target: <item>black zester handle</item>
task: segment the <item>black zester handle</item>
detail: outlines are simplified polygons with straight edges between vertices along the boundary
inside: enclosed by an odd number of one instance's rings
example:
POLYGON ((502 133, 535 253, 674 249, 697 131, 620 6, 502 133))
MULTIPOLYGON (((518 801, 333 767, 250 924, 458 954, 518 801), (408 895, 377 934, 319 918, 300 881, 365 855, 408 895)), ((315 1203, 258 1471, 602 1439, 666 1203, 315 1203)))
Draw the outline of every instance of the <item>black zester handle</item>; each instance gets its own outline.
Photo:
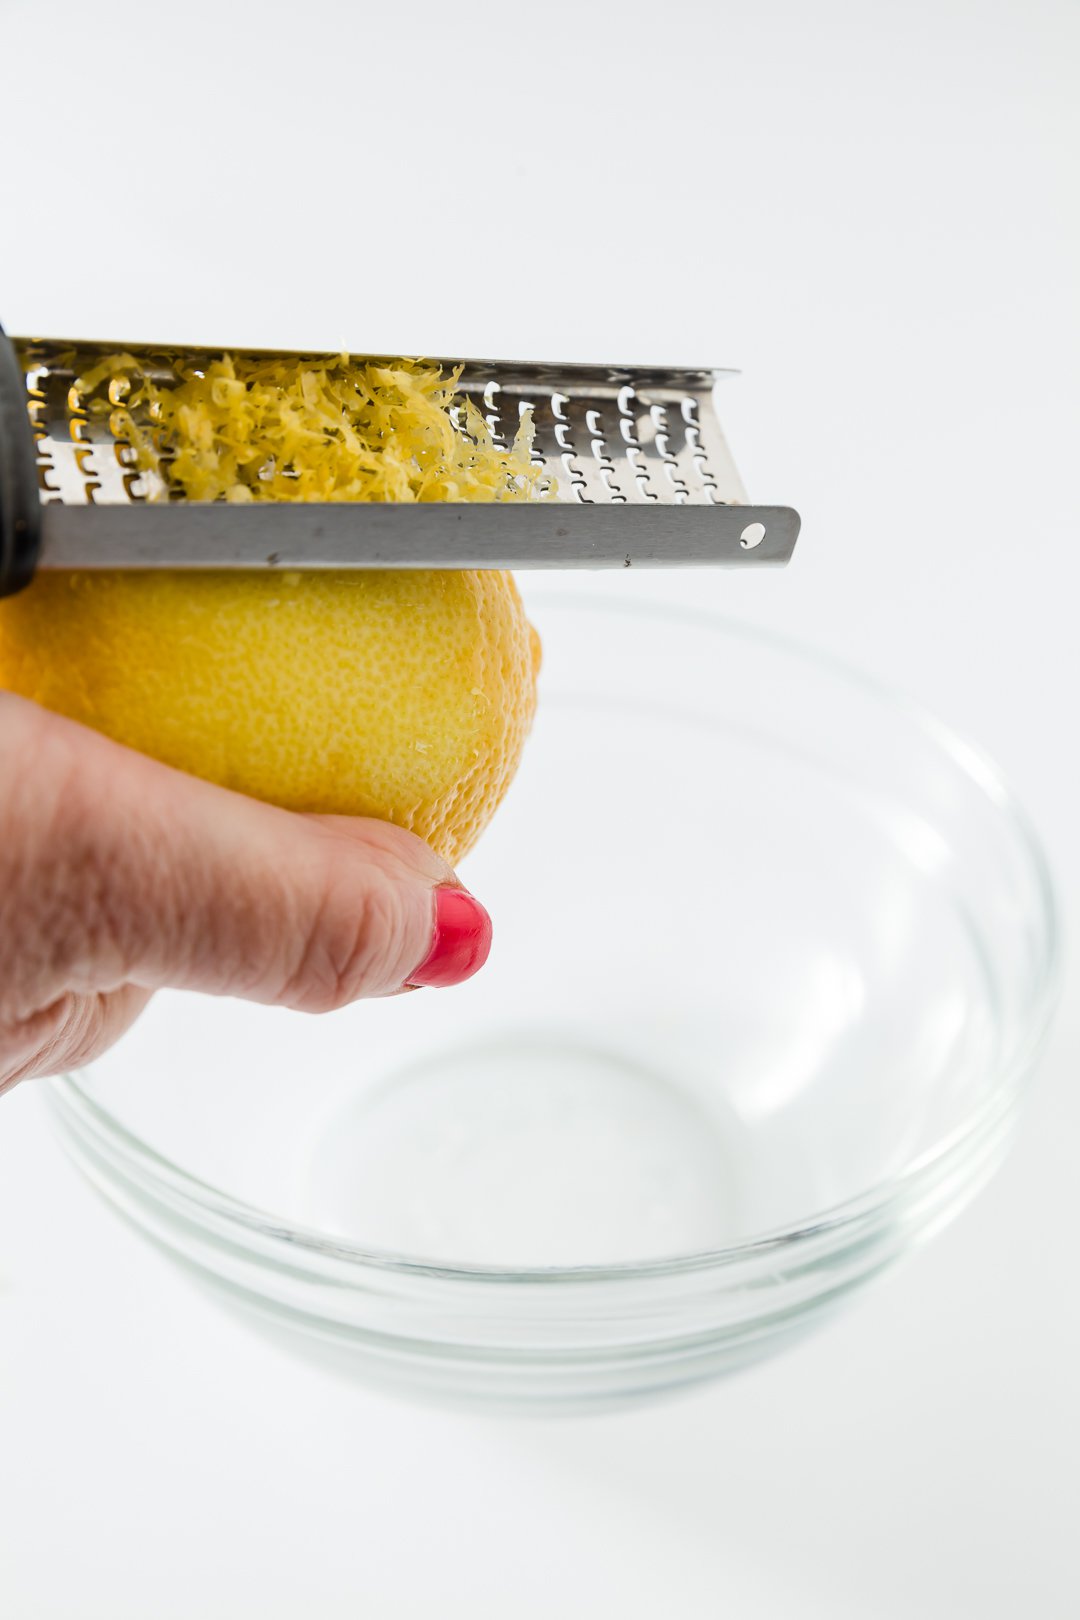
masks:
POLYGON ((38 488, 36 443, 28 415, 26 386, 22 369, 12 344, 0 326, 0 597, 13 594, 29 583, 34 573, 41 545, 41 502, 38 488))

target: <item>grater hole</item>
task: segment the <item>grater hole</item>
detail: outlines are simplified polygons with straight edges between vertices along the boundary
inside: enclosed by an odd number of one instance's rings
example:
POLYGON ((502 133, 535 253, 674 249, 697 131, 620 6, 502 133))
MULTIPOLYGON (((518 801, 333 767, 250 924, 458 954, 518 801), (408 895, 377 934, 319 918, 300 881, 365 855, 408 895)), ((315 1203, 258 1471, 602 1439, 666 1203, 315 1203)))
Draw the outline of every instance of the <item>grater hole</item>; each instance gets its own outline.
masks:
POLYGON ((740 543, 744 549, 752 549, 758 546, 764 539, 767 531, 765 525, 760 522, 753 522, 745 527, 740 536, 740 543))
POLYGON ((548 398, 553 420, 551 430, 557 453, 565 475, 559 477, 559 487, 581 503, 591 503, 583 473, 576 460, 572 425, 565 410, 570 397, 553 389, 548 398))
POLYGON ((588 498, 585 493, 584 483, 574 463, 572 453, 564 452, 561 458, 569 485, 573 489, 576 499, 582 503, 588 503, 588 498))
POLYGON ((587 432, 595 436, 590 439, 590 445, 600 473, 601 480, 607 493, 613 502, 624 503, 626 499, 617 480, 615 464, 608 452, 602 415, 598 409, 588 409, 586 413, 587 432))
POLYGON ((499 397, 502 391, 498 382, 491 380, 485 384, 482 395, 485 420, 494 443, 502 448, 507 448, 512 441, 513 435, 507 430, 505 434, 502 425, 502 416, 499 397))
MULTIPOLYGON (((651 486, 649 477, 648 460, 640 439, 635 406, 638 398, 632 386, 627 385, 620 389, 617 398, 619 413, 619 427, 624 446, 625 456, 633 477, 638 499, 653 502, 659 501, 659 495, 651 486)), ((645 418, 648 432, 652 438, 652 418, 645 418)))
POLYGON ((691 396, 686 396, 682 403, 682 412, 686 427, 686 440, 692 459, 695 472, 701 484, 707 501, 715 506, 728 504, 720 498, 719 487, 710 467, 702 436, 698 411, 698 401, 691 396))
MULTIPOLYGON (((519 403, 519 420, 529 410, 532 414, 534 429, 537 419, 537 407, 535 401, 530 399, 522 399, 519 403)), ((542 468, 546 467, 546 459, 540 451, 535 436, 530 457, 531 464, 536 467, 542 468)))
POLYGON ((681 471, 674 446, 676 425, 674 405, 670 408, 655 403, 649 410, 655 431, 655 448, 662 461, 668 480, 672 487, 674 501, 678 504, 686 504, 690 499, 689 490, 681 471))

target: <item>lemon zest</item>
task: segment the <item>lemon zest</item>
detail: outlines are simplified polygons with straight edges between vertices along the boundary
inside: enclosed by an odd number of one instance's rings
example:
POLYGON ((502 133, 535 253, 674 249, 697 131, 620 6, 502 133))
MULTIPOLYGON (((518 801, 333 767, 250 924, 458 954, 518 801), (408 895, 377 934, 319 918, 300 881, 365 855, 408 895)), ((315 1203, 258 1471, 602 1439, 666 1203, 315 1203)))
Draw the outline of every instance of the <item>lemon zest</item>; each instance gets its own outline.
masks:
POLYGON ((448 373, 419 359, 379 363, 352 359, 346 354, 318 359, 223 355, 200 365, 174 358, 175 381, 164 383, 145 374, 132 353, 110 354, 76 380, 73 389, 84 409, 108 417, 112 435, 131 446, 139 470, 157 475, 150 499, 168 499, 172 492, 194 501, 455 502, 519 501, 553 496, 555 483, 532 459, 534 429, 531 410, 523 410, 510 448, 496 444, 485 418, 470 398, 457 396, 461 367, 448 373))

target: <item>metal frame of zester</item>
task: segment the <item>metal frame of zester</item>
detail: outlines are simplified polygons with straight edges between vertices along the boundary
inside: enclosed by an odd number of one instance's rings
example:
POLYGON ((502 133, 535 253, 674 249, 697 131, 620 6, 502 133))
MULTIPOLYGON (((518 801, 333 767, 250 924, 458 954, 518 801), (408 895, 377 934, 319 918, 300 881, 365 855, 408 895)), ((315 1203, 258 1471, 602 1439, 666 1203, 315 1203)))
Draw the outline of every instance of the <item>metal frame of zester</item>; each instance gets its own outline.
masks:
POLYGON ((0 325, 0 597, 17 592, 32 579, 40 551, 42 534, 42 505, 38 487, 36 443, 29 419, 25 382, 15 349, 0 325))
POLYGON ((38 446, 27 406, 27 388, 17 349, 0 327, 0 597, 18 592, 42 569, 253 568, 478 568, 551 569, 785 564, 790 558, 800 527, 799 515, 789 507, 718 503, 551 501, 518 503, 509 514, 500 504, 365 503, 361 514, 353 503, 261 503, 251 507, 222 502, 65 502, 61 497, 43 502, 38 486, 38 446))

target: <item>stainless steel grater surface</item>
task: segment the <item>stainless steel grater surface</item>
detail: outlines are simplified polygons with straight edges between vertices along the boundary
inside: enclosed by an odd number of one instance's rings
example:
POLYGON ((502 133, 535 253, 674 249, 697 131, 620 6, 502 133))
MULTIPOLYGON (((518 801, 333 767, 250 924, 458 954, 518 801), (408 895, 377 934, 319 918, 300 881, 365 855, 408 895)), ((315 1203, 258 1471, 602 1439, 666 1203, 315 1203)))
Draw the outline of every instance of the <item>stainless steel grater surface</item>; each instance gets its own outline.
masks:
MULTIPOLYGON (((41 513, 33 566, 45 569, 142 568, 502 567, 537 568, 779 564, 790 559, 800 519, 790 507, 750 507, 713 407, 718 370, 468 361, 457 389, 481 409, 498 444, 509 446, 524 408, 532 409, 535 428, 533 460, 557 482, 555 499, 483 504, 433 503, 195 502, 167 489, 159 475, 138 470, 132 446, 113 436, 106 416, 88 413, 71 385, 107 355, 127 352, 160 388, 176 383, 175 361, 199 370, 223 351, 77 341, 13 339, 41 513)), ((327 358, 243 351, 245 357, 319 360, 327 358)), ((5 446, 0 442, 0 481, 4 476, 5 446)), ((447 371, 459 362, 438 360, 447 371)))

